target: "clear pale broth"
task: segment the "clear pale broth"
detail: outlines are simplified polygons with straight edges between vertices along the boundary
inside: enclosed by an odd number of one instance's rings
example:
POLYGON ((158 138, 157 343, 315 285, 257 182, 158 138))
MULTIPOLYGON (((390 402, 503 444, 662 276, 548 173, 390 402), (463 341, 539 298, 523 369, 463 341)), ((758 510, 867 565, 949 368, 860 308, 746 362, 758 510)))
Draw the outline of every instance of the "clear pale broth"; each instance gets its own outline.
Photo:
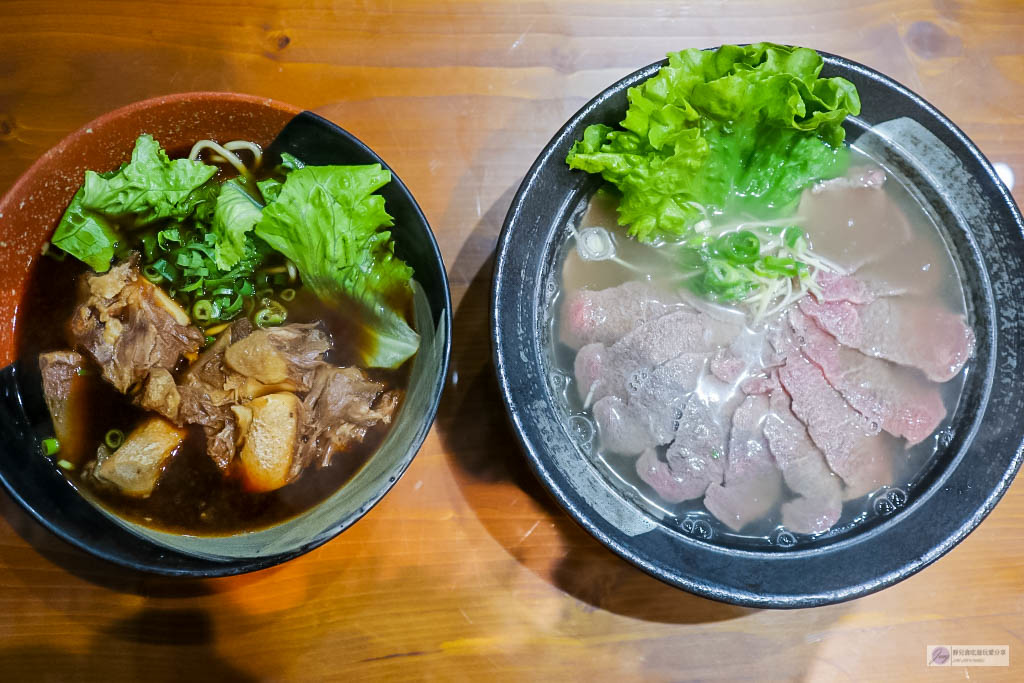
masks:
MULTIPOLYGON (((745 547, 794 547, 819 538, 843 535, 871 518, 888 515, 908 502, 918 482, 952 438, 951 426, 971 362, 954 378, 939 387, 948 414, 933 435, 907 450, 904 441, 884 434, 893 453, 893 483, 863 497, 844 502, 842 517, 830 530, 816 537, 794 535, 781 526, 781 503, 794 495, 787 490, 771 512, 735 533, 711 515, 700 498, 674 505, 662 501, 635 472, 635 458, 605 451, 590 413, 580 399, 573 373, 574 351, 557 340, 561 299, 580 289, 604 289, 642 278, 665 286, 679 280, 679 271, 657 248, 635 242, 616 224, 616 198, 600 192, 584 198, 569 219, 558 254, 548 310, 549 385, 574 440, 583 453, 626 498, 655 517, 680 528, 682 532, 721 544, 745 547), (614 237, 617 257, 648 274, 644 276, 613 261, 583 261, 576 251, 574 228, 602 226, 614 237)), ((909 188, 886 168, 887 180, 881 190, 836 190, 814 194, 806 192, 793 222, 806 230, 815 252, 843 266, 888 290, 933 299, 958 314, 965 314, 965 301, 959 269, 938 225, 909 188)), ((851 165, 846 177, 853 179, 879 164, 851 147, 851 165)), ((716 223, 764 217, 723 214, 712 219, 716 223)), ((745 334, 760 334, 748 327, 745 334)))

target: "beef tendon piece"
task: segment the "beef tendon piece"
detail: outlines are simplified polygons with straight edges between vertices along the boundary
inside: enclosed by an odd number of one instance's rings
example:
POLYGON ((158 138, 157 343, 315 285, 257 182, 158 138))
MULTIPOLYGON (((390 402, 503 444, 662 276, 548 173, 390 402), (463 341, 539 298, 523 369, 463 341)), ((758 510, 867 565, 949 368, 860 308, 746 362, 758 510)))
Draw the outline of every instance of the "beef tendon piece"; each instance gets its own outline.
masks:
POLYGON ((323 366, 322 357, 331 346, 328 336, 318 326, 293 324, 266 330, 255 329, 247 319, 241 319, 235 322, 206 349, 182 376, 178 386, 181 402, 177 424, 194 424, 202 426, 207 439, 207 452, 218 467, 226 471, 235 458, 237 441, 245 434, 237 425, 238 415, 232 408, 261 397, 277 393, 309 390, 318 367, 323 366))
POLYGON ((170 372, 163 368, 154 368, 149 372, 141 390, 135 397, 135 402, 143 408, 157 413, 177 423, 180 410, 181 396, 174 379, 170 372))
POLYGON ((297 476, 292 467, 299 445, 299 434, 302 421, 303 407, 301 402, 293 393, 281 392, 257 398, 246 404, 231 407, 241 432, 241 446, 237 460, 239 470, 244 486, 249 490, 259 492, 271 491, 287 484, 297 476))
POLYGON ((370 429, 380 424, 389 425, 401 398, 398 391, 384 391, 383 385, 370 379, 357 367, 335 367, 324 364, 318 367, 310 390, 304 399, 305 423, 301 439, 301 447, 292 469, 296 474, 315 461, 321 466, 329 465, 334 453, 348 449, 352 445, 362 441, 370 429))
POLYGON ((112 452, 105 446, 100 446, 96 461, 87 467, 92 476, 101 483, 114 487, 123 494, 131 497, 145 498, 151 495, 168 461, 177 451, 185 439, 186 431, 159 417, 150 417, 141 422, 126 438, 120 447, 112 452))
POLYGON ((138 268, 139 255, 135 254, 103 275, 88 274, 80 281, 77 305, 71 319, 70 330, 75 343, 87 351, 101 368, 103 377, 123 393, 146 378, 152 368, 160 368, 171 372, 183 355, 196 353, 203 342, 201 330, 189 324, 188 314, 159 288, 140 276, 138 268))
POLYGON ((317 324, 291 324, 283 326, 256 330, 228 346, 223 357, 228 368, 238 374, 267 385, 279 385, 288 383, 298 391, 309 391, 316 370, 331 347, 330 339, 317 324))

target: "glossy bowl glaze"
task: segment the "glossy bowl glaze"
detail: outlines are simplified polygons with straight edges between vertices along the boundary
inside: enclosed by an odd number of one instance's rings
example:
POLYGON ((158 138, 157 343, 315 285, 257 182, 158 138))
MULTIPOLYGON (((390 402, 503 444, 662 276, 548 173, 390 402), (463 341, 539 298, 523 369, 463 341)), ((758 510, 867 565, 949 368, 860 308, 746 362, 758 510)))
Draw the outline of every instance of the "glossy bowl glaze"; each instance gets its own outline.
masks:
POLYGON ((201 92, 154 98, 113 111, 81 127, 40 158, 0 200, 0 398, 0 483, 35 519, 63 539, 102 558, 138 570, 171 575, 214 576, 240 573, 271 566, 313 549, 352 525, 386 494, 410 464, 432 424, 443 387, 450 352, 451 310, 447 278, 435 239, 417 203, 392 168, 392 181, 380 191, 394 220, 395 253, 413 266, 417 288, 415 317, 423 343, 413 362, 407 395, 382 445, 365 466, 340 490, 309 511, 267 529, 221 537, 198 537, 162 532, 126 521, 81 496, 40 451, 39 440, 50 422, 41 398, 34 359, 15 359, 17 314, 31 269, 87 170, 111 170, 128 159, 138 134, 151 133, 168 151, 185 153, 197 139, 247 139, 261 144, 270 158, 287 150, 311 164, 387 164, 363 143, 334 124, 314 114, 271 100, 233 93, 201 92))
POLYGON ((719 542, 709 524, 685 517, 658 516, 617 485, 593 456, 595 438, 555 400, 549 358, 551 346, 549 301, 558 288, 558 249, 567 237, 569 216, 600 184, 593 176, 568 169, 564 158, 589 124, 616 125, 625 116, 627 90, 654 75, 666 62, 651 64, 606 89, 573 116, 542 151, 514 197, 499 241, 492 295, 492 328, 497 375, 511 421, 535 473, 572 517, 611 550, 664 582, 713 599, 757 607, 803 607, 843 601, 878 590, 911 575, 946 553, 982 521, 1003 494, 1022 463, 1024 385, 1016 375, 1024 330, 1024 225, 1012 197, 976 146, 948 119, 920 97, 880 73, 839 57, 826 54, 822 76, 843 76, 858 86, 863 106, 861 115, 846 121, 847 137, 907 184, 936 219, 960 269, 977 346, 951 432, 926 472, 913 481, 907 496, 877 507, 868 520, 848 529, 836 529, 795 547, 779 538, 757 550, 719 542))

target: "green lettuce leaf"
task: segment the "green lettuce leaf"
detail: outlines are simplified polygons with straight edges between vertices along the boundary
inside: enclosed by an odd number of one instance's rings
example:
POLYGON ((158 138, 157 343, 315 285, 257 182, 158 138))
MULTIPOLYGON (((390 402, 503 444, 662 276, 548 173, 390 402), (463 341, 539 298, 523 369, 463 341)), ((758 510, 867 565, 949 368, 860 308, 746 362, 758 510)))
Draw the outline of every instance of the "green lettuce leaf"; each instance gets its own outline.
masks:
POLYGON ((211 229, 217 238, 215 249, 215 262, 222 271, 230 271, 246 254, 247 235, 255 226, 262 216, 262 206, 245 188, 241 179, 235 178, 221 184, 214 211, 211 229))
POLYGON ((120 242, 119 226, 129 219, 135 227, 163 219, 183 220, 191 215, 203 223, 211 221, 218 190, 216 185, 208 182, 217 171, 216 167, 185 159, 170 161, 157 142, 149 135, 142 135, 137 140, 130 162, 113 171, 102 173, 86 170, 84 183, 72 199, 53 236, 51 243, 87 264, 97 272, 106 272, 120 242))
POLYGON ((171 160, 152 136, 144 134, 137 139, 131 161, 112 175, 86 171, 81 200, 83 207, 113 218, 133 217, 136 227, 164 219, 183 220, 192 214, 200 204, 210 200, 211 193, 199 190, 217 173, 217 167, 186 159, 171 160))
POLYGON ((629 108, 619 130, 602 125, 589 126, 567 155, 569 167, 599 174, 620 189, 619 223, 629 226, 629 233, 644 242, 680 239, 708 213, 719 211, 736 202, 750 208, 784 208, 797 202, 801 191, 817 180, 841 175, 847 163, 842 120, 860 112, 860 101, 854 84, 841 78, 818 78, 824 61, 814 50, 761 43, 744 47, 727 45, 713 51, 691 49, 669 55, 669 64, 655 76, 628 91, 629 108))
MULTIPOLYGON (((266 203, 274 201, 278 196, 283 185, 283 180, 278 177, 270 177, 257 182, 257 186, 266 203)), ((305 167, 305 163, 289 153, 283 153, 281 156, 281 162, 275 169, 276 174, 281 177, 285 176, 293 170, 305 167)))
POLYGON ((79 189, 65 213, 52 239, 54 245, 89 265, 95 272, 107 272, 119 242, 119 237, 115 226, 103 215, 85 208, 82 202, 83 189, 79 189))
POLYGON ((303 281, 322 301, 344 312, 353 302, 362 308, 364 329, 357 339, 362 362, 369 367, 396 368, 416 353, 420 338, 407 323, 403 314, 410 305, 412 269, 394 255, 390 231, 380 229, 394 224, 385 209, 383 197, 373 193, 392 179, 390 173, 377 165, 359 166, 309 166, 297 168, 289 173, 276 199, 267 205, 254 233, 295 264, 303 281))
POLYGON ((283 181, 273 178, 268 178, 263 180, 257 181, 257 186, 266 203, 269 203, 277 199, 283 186, 283 181))

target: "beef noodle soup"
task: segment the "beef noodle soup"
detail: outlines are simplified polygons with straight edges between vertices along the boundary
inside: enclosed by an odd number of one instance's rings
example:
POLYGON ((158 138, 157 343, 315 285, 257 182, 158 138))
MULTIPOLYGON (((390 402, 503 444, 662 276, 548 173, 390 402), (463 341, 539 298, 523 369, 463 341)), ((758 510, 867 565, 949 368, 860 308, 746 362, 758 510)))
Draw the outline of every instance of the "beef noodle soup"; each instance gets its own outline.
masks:
MULTIPOLYGON (((939 319, 920 331, 919 343, 943 344, 937 334, 949 334, 954 367, 933 365, 932 379, 921 369, 869 354, 886 340, 865 342, 864 350, 840 345, 824 326, 832 322, 826 315, 813 319, 795 302, 758 321, 748 312, 705 301, 680 286, 678 269, 654 248, 618 236, 614 197, 601 193, 585 202, 572 218, 574 226, 559 255, 560 286, 552 305, 551 356, 559 377, 557 394, 571 414, 588 418, 583 424, 594 430, 595 458, 619 486, 632 492, 656 514, 689 519, 741 543, 774 541, 780 535, 840 530, 865 519, 876 506, 903 505, 916 477, 926 468, 948 434, 964 380, 970 332, 956 324, 965 319, 964 297, 958 271, 936 226, 907 190, 864 156, 840 182, 809 191, 798 217, 817 253, 854 272, 875 302, 907 302, 939 319), (678 456, 693 457, 700 441, 694 435, 711 431, 722 462, 721 480, 712 486, 699 479, 688 492, 668 465, 678 456), (818 483, 802 484, 812 493, 829 492, 801 519, 794 501, 808 498, 782 467, 790 426, 804 448, 820 462, 818 483), (854 471, 838 477, 814 436, 838 451, 845 445, 827 441, 812 420, 820 420, 821 431, 847 428, 865 442, 854 471), (816 368, 825 367, 823 381, 802 388, 796 376, 789 385, 775 378, 786 362, 776 347, 783 332, 794 335, 793 341, 816 368), (616 260, 584 260, 576 241, 594 226, 613 235, 616 260), (744 471, 741 462, 766 474, 749 478, 739 495, 730 496, 730 471, 744 471), (655 401, 666 410, 668 434, 655 440, 645 432, 656 419, 655 401), (675 335, 688 330, 695 319, 708 338, 685 340, 675 335), (801 416, 791 406, 790 386, 809 404, 801 416), (828 398, 837 399, 827 413, 813 408, 828 398), (636 424, 634 410, 645 411, 643 428, 636 424), (864 230, 856 241, 848 237, 853 227, 864 230), (651 341, 660 324, 665 339, 651 341), (947 319, 952 330, 935 324, 947 319), (670 460, 671 443, 679 448, 670 460)), ((722 222, 757 221, 751 216, 722 216, 722 222)), ((896 325, 896 312, 874 324, 896 325)), ((810 295, 803 309, 814 310, 818 302, 810 295)), ((925 363, 924 355, 900 360, 925 363)))
POLYGON ((733 97, 736 79, 753 79, 740 94, 777 86, 779 60, 793 59, 814 65, 811 51, 762 44, 674 54, 653 85, 633 89, 623 130, 593 125, 568 155, 569 166, 600 174, 608 183, 574 211, 557 263, 557 289, 550 305, 552 386, 583 448, 616 486, 657 517, 680 520, 688 531, 744 546, 791 545, 850 529, 873 514, 902 506, 947 439, 974 348, 959 270, 937 226, 909 189, 876 161, 844 144, 838 117, 814 129, 808 112, 825 106, 855 114, 860 109, 854 87, 841 79, 817 79, 817 69, 793 74, 799 93, 812 81, 816 92, 846 93, 824 102, 809 94, 801 112, 774 120, 762 107, 748 114, 707 99, 733 97), (719 121, 720 110, 735 118, 719 121))
POLYGON ((16 323, 17 356, 39 366, 54 433, 43 440, 44 452, 82 494, 125 519, 158 529, 194 535, 222 535, 265 528, 304 512, 334 493, 367 462, 384 438, 402 402, 418 338, 411 328, 411 270, 394 256, 383 199, 374 191, 391 179, 379 166, 307 166, 287 154, 280 164, 269 165, 253 143, 200 141, 186 158, 171 160, 150 136, 142 136, 129 163, 109 174, 88 173, 43 257, 36 261, 16 323))

